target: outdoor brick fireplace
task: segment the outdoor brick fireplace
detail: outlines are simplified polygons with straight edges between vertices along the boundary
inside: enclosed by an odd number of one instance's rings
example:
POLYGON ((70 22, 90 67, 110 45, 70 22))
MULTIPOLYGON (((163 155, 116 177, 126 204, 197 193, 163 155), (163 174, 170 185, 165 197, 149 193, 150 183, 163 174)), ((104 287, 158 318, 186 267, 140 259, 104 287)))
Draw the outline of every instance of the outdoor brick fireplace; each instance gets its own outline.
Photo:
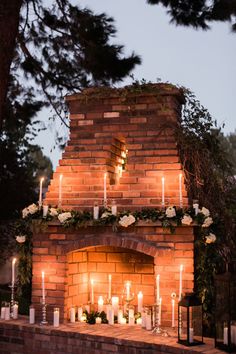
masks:
MULTIPOLYGON (((173 130, 178 125, 183 97, 181 91, 172 85, 161 84, 143 86, 138 90, 128 88, 118 89, 88 89, 79 94, 67 97, 70 114, 70 137, 64 153, 54 174, 47 194, 45 203, 55 206, 61 204, 62 209, 87 210, 92 211, 95 201, 102 209, 106 196, 108 207, 115 200, 118 210, 139 210, 143 208, 159 208, 170 205, 187 206, 188 200, 183 178, 179 178, 182 172, 173 130), (104 173, 106 173, 106 195, 104 189, 104 173)), ((179 285, 180 265, 184 265, 183 278, 183 293, 193 290, 193 226, 177 227, 173 235, 168 229, 163 229, 160 223, 139 221, 127 228, 119 227, 115 230, 109 225, 90 225, 85 228, 65 228, 58 222, 49 222, 47 228, 35 230, 33 240, 33 268, 32 303, 39 308, 41 297, 41 271, 45 270, 46 301, 48 305, 48 316, 51 316, 52 308, 59 306, 61 315, 64 319, 68 319, 68 308, 87 304, 90 300, 90 280, 94 281, 95 307, 99 296, 107 297, 110 274, 112 278, 112 295, 119 295, 121 303, 125 281, 131 281, 131 290, 135 295, 132 304, 137 305, 137 292, 143 291, 144 304, 154 304, 156 297, 156 275, 160 273, 160 291, 162 299, 162 323, 171 326, 171 293, 179 294, 179 285)))

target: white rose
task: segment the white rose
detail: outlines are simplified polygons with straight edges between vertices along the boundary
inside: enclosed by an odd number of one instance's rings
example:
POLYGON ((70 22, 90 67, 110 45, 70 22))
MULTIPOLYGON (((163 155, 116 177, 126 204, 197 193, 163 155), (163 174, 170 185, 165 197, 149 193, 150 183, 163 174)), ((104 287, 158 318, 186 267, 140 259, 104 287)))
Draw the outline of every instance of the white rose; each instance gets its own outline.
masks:
POLYGON ((205 241, 207 244, 214 243, 216 240, 216 236, 212 233, 211 233, 207 236, 206 237, 205 241))
POLYGON ((200 211, 204 216, 209 217, 210 213, 210 212, 207 208, 203 207, 204 208, 200 209, 200 211))
POLYGON ((213 223, 213 219, 211 217, 208 217, 204 220, 204 224, 203 222, 202 227, 208 227, 213 223))
POLYGON ((193 220, 191 216, 187 214, 185 214, 181 220, 182 224, 185 225, 190 225, 191 224, 193 220))
POLYGON ((58 212, 56 208, 50 208, 49 212, 50 216, 52 216, 53 217, 58 215, 58 212))
POLYGON ((176 216, 176 212, 174 207, 168 207, 166 210, 166 216, 169 218, 175 217, 176 216))
POLYGON ((28 208, 24 208, 22 211, 22 218, 26 218, 28 216, 29 212, 28 208))
POLYGON ((24 235, 18 235, 20 236, 16 236, 16 241, 19 243, 24 243, 26 239, 26 236, 24 235))
POLYGON ((125 215, 124 216, 120 218, 119 223, 121 226, 126 227, 127 227, 135 222, 136 220, 134 216, 130 214, 129 216, 125 215))
POLYGON ((65 212, 58 215, 59 222, 60 221, 62 223, 63 223, 67 220, 71 218, 72 216, 70 212, 65 212))
POLYGON ((36 213, 38 210, 38 206, 37 205, 33 203, 34 204, 29 205, 27 209, 28 209, 29 213, 32 214, 36 213))
POLYGON ((101 218, 106 218, 111 215, 113 215, 109 212, 106 211, 102 213, 101 218))

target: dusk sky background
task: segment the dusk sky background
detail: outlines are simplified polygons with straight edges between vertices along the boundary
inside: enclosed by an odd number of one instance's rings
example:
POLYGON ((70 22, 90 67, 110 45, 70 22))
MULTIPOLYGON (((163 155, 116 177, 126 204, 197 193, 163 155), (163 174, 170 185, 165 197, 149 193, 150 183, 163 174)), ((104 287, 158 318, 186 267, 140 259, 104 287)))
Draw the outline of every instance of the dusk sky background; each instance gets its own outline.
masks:
MULTIPOLYGON (((116 37, 112 41, 117 44, 124 44, 124 53, 128 55, 133 51, 141 56, 142 64, 136 67, 133 73, 135 79, 156 82, 159 77, 163 81, 189 88, 209 111, 213 118, 217 120, 219 126, 225 123, 224 134, 236 131, 236 67, 235 63, 236 45, 236 35, 231 32, 229 23, 214 23, 209 31, 195 30, 191 28, 176 26, 170 23, 170 18, 165 9, 159 5, 152 6, 147 4, 145 0, 121 0, 117 1, 105 0, 74 0, 73 3, 83 7, 89 8, 96 13, 105 13, 114 18, 117 31, 116 37)), ((52 159, 55 170, 62 152, 54 147, 54 136, 55 124, 39 135, 35 142, 44 147, 44 153, 52 159)), ((44 110, 38 118, 43 119, 50 115, 50 111, 44 110)), ((119 86, 131 85, 132 79, 126 79, 119 86)), ((66 133, 66 129, 57 124, 60 133, 66 133)))

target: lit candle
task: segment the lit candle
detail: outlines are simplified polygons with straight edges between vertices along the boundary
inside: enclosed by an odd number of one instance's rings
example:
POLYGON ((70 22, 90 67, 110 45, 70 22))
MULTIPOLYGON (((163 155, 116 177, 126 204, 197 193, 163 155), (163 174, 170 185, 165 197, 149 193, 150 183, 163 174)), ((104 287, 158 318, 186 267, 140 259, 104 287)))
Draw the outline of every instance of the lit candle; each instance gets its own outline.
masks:
POLYGON ((162 299, 160 296, 159 303, 159 325, 161 325, 161 319, 162 305, 162 299))
POLYGON ((64 175, 60 174, 59 181, 59 194, 58 203, 58 207, 61 207, 62 205, 62 182, 63 176, 64 175))
POLYGON ((54 308, 53 317, 53 326, 55 327, 59 327, 59 308, 54 308))
POLYGON ((1 319, 5 319, 5 308, 6 310, 5 303, 4 305, 2 301, 3 306, 2 304, 1 309, 1 319))
POLYGON ((146 313, 145 320, 146 330, 151 331, 152 329, 152 322, 151 313, 146 313))
POLYGON ((160 294, 160 274, 157 274, 156 281, 156 303, 159 304, 160 294))
POLYGON ((93 216, 94 220, 97 220, 99 217, 99 207, 97 202, 94 203, 93 212, 93 216))
POLYGON ((197 215, 199 211, 199 205, 198 200, 193 200, 193 208, 195 211, 195 215, 197 215))
POLYGON ((107 204, 107 174, 105 171, 104 176, 104 205, 106 208, 107 204))
POLYGON ((112 276, 110 273, 108 276, 108 300, 112 299, 111 298, 111 286, 112 276))
POLYGON ((94 281, 95 280, 91 279, 91 304, 94 304, 94 281))
POLYGON ((189 343, 193 343, 194 339, 194 333, 193 328, 189 328, 189 343))
POLYGON ((180 173, 179 176, 179 203, 181 209, 183 207, 183 203, 182 190, 182 173, 180 173))
POLYGON ((165 205, 165 177, 162 177, 162 206, 164 209, 165 205))
POLYGON ((101 324, 102 320, 101 317, 96 317, 96 324, 101 324))
POLYGON ((10 320, 10 304, 6 304, 8 305, 5 307, 5 318, 3 319, 7 320, 10 320))
POLYGON ((121 324, 126 324, 127 322, 125 317, 121 318, 121 324))
POLYGON ((126 283, 126 295, 127 295, 126 299, 129 300, 130 300, 130 293, 131 283, 132 282, 128 281, 126 283))
POLYGON ((175 299, 173 299, 175 298, 171 299, 172 314, 172 326, 174 329, 175 325, 175 299))
POLYGON ((80 323, 83 315, 83 308, 82 307, 78 307, 78 321, 80 321, 80 323))
POLYGON ((45 218, 47 215, 49 207, 48 205, 43 205, 43 217, 45 218))
POLYGON ((111 305, 108 305, 107 308, 107 316, 108 324, 109 324, 113 325, 114 323, 114 311, 111 305))
POLYGON ((122 324, 123 315, 123 311, 124 310, 120 309, 118 311, 118 323, 121 324, 122 324))
POLYGON ((183 265, 180 265, 180 270, 179 285, 179 302, 181 300, 182 296, 182 279, 183 265))
POLYGON ((45 274, 43 270, 42 273, 42 304, 45 304, 45 274))
POLYGON ((140 317, 136 319, 136 324, 138 325, 142 325, 142 318, 140 317))
POLYGON ((141 312, 143 307, 143 293, 140 291, 139 290, 138 297, 138 312, 142 313, 141 312))
POLYGON ((12 307, 12 317, 13 319, 17 319, 18 317, 18 303, 15 302, 12 307))
POLYGON ((12 261, 12 286, 14 286, 15 280, 15 268, 16 258, 13 258, 12 261))
POLYGON ((115 200, 112 200, 112 204, 111 209, 112 215, 116 215, 117 213, 117 206, 115 200))
POLYGON ((29 322, 30 324, 34 324, 35 322, 35 309, 31 304, 29 311, 29 322))
POLYGON ((70 309, 70 322, 73 323, 75 322, 75 309, 76 308, 72 307, 70 309))
POLYGON ((118 296, 114 296, 111 298, 112 306, 114 311, 114 315, 117 316, 118 314, 119 302, 119 298, 118 296))
POLYGON ((134 314, 134 309, 129 309, 128 314, 128 321, 129 325, 134 325, 135 321, 134 314))
POLYGON ((102 312, 103 311, 103 307, 104 303, 103 296, 99 296, 98 299, 98 312, 102 312))
POLYGON ((43 207, 42 206, 42 188, 44 179, 43 176, 40 180, 39 196, 39 208, 43 207))

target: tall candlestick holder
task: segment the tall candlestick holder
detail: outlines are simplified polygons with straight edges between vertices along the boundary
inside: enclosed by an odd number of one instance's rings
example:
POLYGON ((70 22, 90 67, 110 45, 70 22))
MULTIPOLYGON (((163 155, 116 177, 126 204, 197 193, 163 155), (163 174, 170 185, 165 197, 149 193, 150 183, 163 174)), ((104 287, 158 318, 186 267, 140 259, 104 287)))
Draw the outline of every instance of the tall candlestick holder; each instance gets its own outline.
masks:
POLYGON ((47 306, 45 302, 46 301, 42 302, 42 321, 39 323, 42 325, 47 325, 48 323, 46 319, 46 306, 47 306))
POLYGON ((14 282, 12 282, 10 286, 9 284, 9 286, 11 290, 11 294, 10 309, 10 316, 13 317, 13 307, 15 300, 15 290, 16 286, 14 282))
POLYGON ((154 304, 152 307, 152 318, 153 328, 152 333, 158 335, 165 337, 169 337, 170 336, 168 332, 160 327, 160 303, 158 304, 154 304))

